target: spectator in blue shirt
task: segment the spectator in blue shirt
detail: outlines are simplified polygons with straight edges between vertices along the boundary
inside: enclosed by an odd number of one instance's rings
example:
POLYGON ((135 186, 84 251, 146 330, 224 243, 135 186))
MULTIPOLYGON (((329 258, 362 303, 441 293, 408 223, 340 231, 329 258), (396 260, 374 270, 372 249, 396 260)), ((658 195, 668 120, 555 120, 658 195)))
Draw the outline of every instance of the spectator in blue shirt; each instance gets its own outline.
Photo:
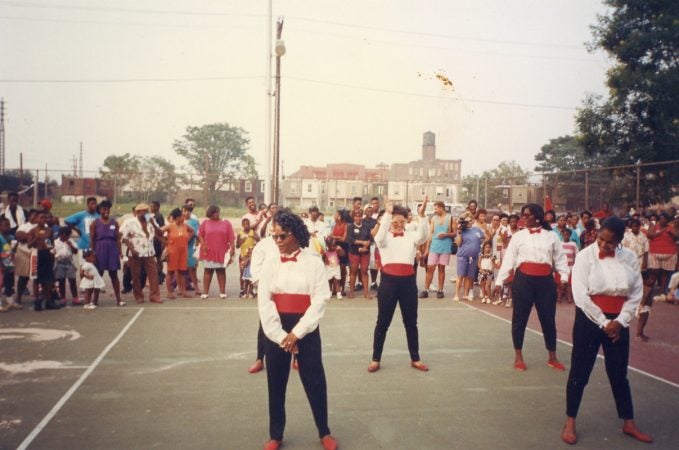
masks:
POLYGON ((64 220, 67 226, 75 230, 79 233, 80 238, 78 242, 78 248, 82 250, 90 248, 90 236, 89 231, 91 223, 101 216, 97 211, 97 199, 94 197, 88 197, 86 201, 87 209, 83 211, 74 214, 68 217, 64 220))

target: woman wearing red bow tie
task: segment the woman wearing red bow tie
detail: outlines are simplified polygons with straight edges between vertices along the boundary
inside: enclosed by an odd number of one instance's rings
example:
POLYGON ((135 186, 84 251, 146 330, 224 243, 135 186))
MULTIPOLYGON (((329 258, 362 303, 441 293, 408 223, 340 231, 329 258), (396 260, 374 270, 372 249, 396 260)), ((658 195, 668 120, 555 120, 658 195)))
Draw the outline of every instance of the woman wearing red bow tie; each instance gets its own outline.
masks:
POLYGON ((325 312, 326 304, 331 295, 326 277, 325 267, 321 259, 307 250, 310 238, 308 229, 300 217, 285 211, 279 211, 275 217, 275 224, 272 236, 278 247, 281 256, 268 258, 263 265, 259 279, 258 306, 262 327, 268 339, 265 345, 266 366, 269 397, 269 427, 270 439, 265 445, 265 450, 277 450, 282 444, 285 422, 285 392, 290 371, 292 354, 296 354, 300 375, 324 450, 335 450, 338 442, 331 436, 328 426, 327 387, 322 361, 321 340, 318 325, 325 312))
POLYGON ((562 250, 561 242, 544 219, 544 209, 536 204, 527 204, 522 207, 521 212, 526 228, 514 234, 508 246, 496 280, 495 297, 499 295, 503 285, 513 271, 514 275, 512 283, 513 310, 512 317, 512 338, 515 351, 514 368, 519 371, 526 371, 527 367, 524 361, 522 351, 525 331, 533 305, 536 309, 543 333, 546 348, 549 354, 547 365, 562 372, 565 368, 556 355, 556 327, 555 322, 557 290, 554 278, 559 278, 561 285, 567 283, 569 270, 566 257, 562 250), (558 272, 560 277, 555 277, 554 272, 558 272))
POLYGON ((406 219, 408 214, 407 209, 387 203, 386 210, 379 223, 379 228, 374 239, 380 252, 382 267, 381 282, 378 289, 378 315, 374 333, 372 361, 368 367, 368 372, 375 372, 380 369, 380 361, 387 332, 392 320, 397 303, 400 307, 405 329, 412 367, 422 371, 427 371, 428 367, 420 361, 417 321, 418 297, 415 272, 413 265, 417 247, 426 241, 428 225, 424 217, 427 201, 426 197, 419 212, 419 221, 414 231, 405 231, 406 219))
POLYGON ((572 280, 574 301, 577 307, 573 330, 573 345, 571 365, 567 386, 567 420, 561 435, 563 441, 569 444, 575 444, 577 440, 575 420, 585 388, 594 365, 599 348, 603 347, 606 370, 614 397, 618 416, 624 421, 622 431, 642 442, 652 442, 652 437, 636 428, 633 418, 633 407, 627 372, 629 353, 629 325, 641 300, 643 288, 639 265, 635 254, 628 249, 620 247, 625 231, 625 223, 617 217, 610 217, 604 221, 598 235, 596 245, 591 245, 577 255, 573 269, 572 280))

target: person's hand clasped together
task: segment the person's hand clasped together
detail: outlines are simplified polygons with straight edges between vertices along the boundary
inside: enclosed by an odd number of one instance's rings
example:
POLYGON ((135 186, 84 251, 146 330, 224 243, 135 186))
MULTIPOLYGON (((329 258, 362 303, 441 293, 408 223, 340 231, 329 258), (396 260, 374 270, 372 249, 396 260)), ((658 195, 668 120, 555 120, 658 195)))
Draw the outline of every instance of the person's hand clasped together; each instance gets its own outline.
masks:
POLYGON ((320 331, 318 325, 325 312, 326 304, 331 295, 326 277, 326 271, 322 260, 307 249, 310 237, 308 230, 301 218, 287 211, 280 211, 276 214, 272 237, 279 249, 279 255, 267 259, 263 264, 258 291, 258 307, 262 327, 267 339, 265 343, 265 352, 269 400, 269 441, 264 445, 265 450, 277 450, 282 444, 286 420, 285 405, 285 394, 293 355, 296 355, 300 377, 309 402, 322 446, 326 450, 337 449, 337 442, 328 429, 327 386, 322 360, 320 331))

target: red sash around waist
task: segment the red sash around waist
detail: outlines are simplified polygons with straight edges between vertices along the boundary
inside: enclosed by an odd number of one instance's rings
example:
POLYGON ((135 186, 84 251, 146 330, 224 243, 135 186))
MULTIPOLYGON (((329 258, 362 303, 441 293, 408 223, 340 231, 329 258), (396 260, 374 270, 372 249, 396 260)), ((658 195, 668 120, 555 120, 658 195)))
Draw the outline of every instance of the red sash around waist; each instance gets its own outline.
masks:
POLYGON ((623 296, 601 295, 590 295, 592 300, 604 313, 609 314, 618 314, 621 312, 623 305, 627 298, 628 297, 623 296))
POLYGON ((415 272, 412 264, 390 263, 383 266, 382 271, 384 273, 393 276, 410 276, 416 273, 415 272))
POLYGON ((300 314, 304 314, 310 305, 311 303, 311 297, 306 294, 294 294, 280 293, 278 294, 273 294, 272 299, 276 305, 277 310, 279 313, 300 314))
POLYGON ((542 263, 526 262, 520 263, 519 269, 523 274, 534 276, 546 276, 551 275, 552 271, 552 267, 550 264, 542 263))

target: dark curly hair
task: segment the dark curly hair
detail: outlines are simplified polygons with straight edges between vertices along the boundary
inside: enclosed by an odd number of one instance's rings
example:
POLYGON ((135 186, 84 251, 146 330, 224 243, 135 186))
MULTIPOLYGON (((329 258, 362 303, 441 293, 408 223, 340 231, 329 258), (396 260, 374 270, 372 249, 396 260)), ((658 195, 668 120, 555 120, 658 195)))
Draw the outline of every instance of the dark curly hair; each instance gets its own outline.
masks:
POLYGON ((620 243, 624 237, 625 229, 625 222, 621 219, 614 216, 610 216, 603 221, 600 228, 600 232, 605 229, 611 231, 614 235, 617 242, 620 243))
POLYGON ((288 211, 282 210, 277 212, 274 218, 276 224, 283 230, 292 234, 301 248, 309 247, 310 234, 303 220, 298 216, 288 211))
POLYGON ((545 213, 543 208, 539 205, 534 203, 530 203, 525 205, 521 208, 521 214, 527 209, 535 218, 542 228, 551 231, 551 225, 544 220, 545 213))

